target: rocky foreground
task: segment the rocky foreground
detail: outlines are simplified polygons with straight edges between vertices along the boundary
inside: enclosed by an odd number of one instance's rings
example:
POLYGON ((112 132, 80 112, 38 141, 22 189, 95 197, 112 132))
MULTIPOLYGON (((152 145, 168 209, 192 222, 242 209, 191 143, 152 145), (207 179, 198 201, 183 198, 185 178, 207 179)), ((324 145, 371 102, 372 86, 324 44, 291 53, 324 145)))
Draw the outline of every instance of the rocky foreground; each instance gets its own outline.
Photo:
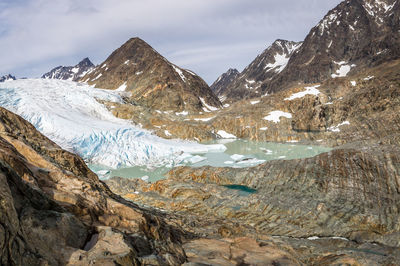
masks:
POLYGON ((27 265, 172 265, 204 263, 214 265, 298 265, 305 264, 324 265, 346 263, 356 265, 394 265, 400 262, 399 241, 399 177, 400 161, 398 148, 385 143, 365 146, 361 141, 312 158, 299 160, 270 162, 250 169, 179 168, 172 171, 167 179, 153 184, 118 178, 107 181, 112 190, 124 196, 128 201, 116 195, 88 169, 82 159, 62 149, 41 134, 30 124, 18 116, 4 109, 0 109, 0 177, 1 186, 0 247, 2 264, 27 265))

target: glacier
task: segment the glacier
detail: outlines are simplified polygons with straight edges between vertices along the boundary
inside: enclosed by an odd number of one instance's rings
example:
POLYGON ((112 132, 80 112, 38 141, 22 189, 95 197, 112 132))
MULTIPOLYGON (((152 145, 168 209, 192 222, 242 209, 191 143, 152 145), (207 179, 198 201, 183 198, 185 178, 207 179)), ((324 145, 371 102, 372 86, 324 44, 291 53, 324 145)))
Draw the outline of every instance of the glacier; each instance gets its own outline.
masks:
POLYGON ((189 156, 213 152, 223 152, 227 148, 222 144, 204 145, 193 142, 177 140, 166 140, 154 135, 149 131, 136 126, 129 121, 116 118, 100 101, 119 103, 123 102, 120 92, 98 89, 83 83, 79 83, 71 81, 36 79, 20 79, 22 80, 9 81, 0 84, 0 106, 5 108, 19 115, 31 123, 43 134, 63 148, 79 155, 87 162, 112 168, 139 166, 158 167, 164 165, 178 165, 189 156))

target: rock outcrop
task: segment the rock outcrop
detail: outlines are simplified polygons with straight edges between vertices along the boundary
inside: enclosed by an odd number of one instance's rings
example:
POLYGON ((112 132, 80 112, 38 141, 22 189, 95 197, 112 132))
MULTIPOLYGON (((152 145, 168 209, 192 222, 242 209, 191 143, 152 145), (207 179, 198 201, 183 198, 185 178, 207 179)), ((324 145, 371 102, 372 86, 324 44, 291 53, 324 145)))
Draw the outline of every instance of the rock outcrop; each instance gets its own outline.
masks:
POLYGON ((48 79, 57 79, 66 80, 77 81, 95 68, 94 64, 88 59, 90 58, 85 58, 75 66, 59 66, 53 69, 49 72, 44 74, 41 78, 48 79))
POLYGON ((81 80, 99 88, 129 92, 129 99, 133 105, 141 105, 156 110, 170 111, 207 112, 221 107, 221 103, 208 86, 201 78, 191 71, 183 69, 171 63, 158 53, 152 47, 142 40, 138 38, 132 38, 115 51, 101 64, 93 71, 82 78, 81 80))
POLYGON ((210 87, 213 92, 217 95, 222 95, 222 92, 236 80, 240 74, 240 72, 236 69, 229 69, 227 72, 218 77, 218 78, 210 87))
POLYGON ((8 74, 6 75, 5 75, 1 77, 0 78, 0 82, 4 82, 10 80, 16 80, 15 76, 10 75, 12 74, 8 74))
POLYGON ((217 95, 229 101, 238 100, 245 98, 249 98, 261 95, 261 85, 263 82, 271 80, 283 71, 288 63, 292 55, 301 47, 302 43, 284 40, 277 40, 265 50, 248 66, 232 81, 230 83, 219 89, 217 95))
POLYGON ((175 227, 169 226, 161 216, 143 209, 116 196, 87 167, 82 159, 60 148, 38 132, 35 128, 20 117, 0 107, 0 198, 1 202, 0 223, 0 263, 4 265, 90 265, 136 265, 149 263, 153 265, 178 265, 186 260, 185 254, 181 246, 182 231, 175 227))

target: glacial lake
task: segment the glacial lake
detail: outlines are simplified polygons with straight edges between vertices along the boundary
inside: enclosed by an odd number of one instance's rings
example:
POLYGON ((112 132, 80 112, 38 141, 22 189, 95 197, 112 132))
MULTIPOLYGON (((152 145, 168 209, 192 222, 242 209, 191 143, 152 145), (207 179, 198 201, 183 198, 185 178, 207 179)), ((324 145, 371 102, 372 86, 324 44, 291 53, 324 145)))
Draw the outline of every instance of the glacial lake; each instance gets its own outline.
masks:
POLYGON ((99 175, 100 179, 106 179, 114 176, 118 176, 128 178, 140 178, 150 182, 154 182, 164 178, 164 174, 176 166, 183 166, 200 167, 204 166, 227 167, 239 168, 255 166, 264 162, 274 160, 285 160, 314 157, 319 154, 330 151, 331 148, 321 146, 305 145, 299 145, 295 143, 281 143, 259 142, 244 140, 219 140, 208 142, 203 144, 221 144, 225 145, 227 149, 223 152, 211 152, 204 154, 193 154, 193 156, 175 165, 163 165, 156 167, 139 166, 133 167, 114 169, 107 168, 102 166, 89 164, 90 169, 99 175))

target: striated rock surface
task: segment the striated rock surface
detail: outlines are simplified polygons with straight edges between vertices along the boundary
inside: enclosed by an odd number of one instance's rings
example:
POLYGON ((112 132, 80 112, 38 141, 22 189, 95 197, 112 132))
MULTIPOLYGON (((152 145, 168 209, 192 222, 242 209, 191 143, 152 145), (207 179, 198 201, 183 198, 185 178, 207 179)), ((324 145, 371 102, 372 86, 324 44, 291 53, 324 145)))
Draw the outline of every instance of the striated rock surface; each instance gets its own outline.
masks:
POLYGON ((77 81, 95 68, 94 64, 88 59, 90 58, 85 58, 75 66, 59 66, 53 69, 49 72, 44 74, 41 78, 48 79, 53 79, 68 80, 77 81))
MULTIPOLYGON (((400 151, 398 147, 379 145, 368 147, 359 144, 349 145, 312 158, 286 161, 272 161, 256 167, 244 169, 201 167, 197 169, 185 167, 175 169, 168 173, 168 178, 149 185, 143 181, 114 178, 107 181, 112 190, 133 201, 170 211, 182 216, 183 222, 182 226, 188 231, 232 239, 239 237, 255 238, 259 241, 269 239, 266 243, 286 245, 285 251, 292 250, 293 262, 297 260, 307 263, 320 261, 321 265, 334 265, 340 261, 349 261, 351 265, 362 265, 377 264, 389 265, 400 263, 399 190, 400 151)), ((216 255, 221 249, 213 249, 214 245, 224 246, 224 240, 210 241, 205 240, 200 254, 215 254, 215 259, 224 257, 216 255)), ((189 251, 192 244, 200 241, 184 244, 188 257, 196 261, 198 254, 189 251)))
POLYGON ((141 105, 154 110, 172 111, 207 112, 221 107, 221 103, 208 86, 201 78, 191 71, 183 69, 171 63, 158 53, 152 47, 142 40, 138 38, 132 38, 115 51, 101 64, 93 71, 82 78, 81 80, 99 88, 129 92, 129 101, 134 105, 141 105))
POLYGON ((186 257, 180 243, 183 232, 177 228, 167 225, 164 219, 153 211, 145 210, 114 195, 87 167, 79 157, 63 150, 42 135, 31 125, 18 116, 0 108, 0 219, 0 262, 4 265, 121 265, 139 265, 149 261, 154 265, 177 265, 184 262, 186 257))

